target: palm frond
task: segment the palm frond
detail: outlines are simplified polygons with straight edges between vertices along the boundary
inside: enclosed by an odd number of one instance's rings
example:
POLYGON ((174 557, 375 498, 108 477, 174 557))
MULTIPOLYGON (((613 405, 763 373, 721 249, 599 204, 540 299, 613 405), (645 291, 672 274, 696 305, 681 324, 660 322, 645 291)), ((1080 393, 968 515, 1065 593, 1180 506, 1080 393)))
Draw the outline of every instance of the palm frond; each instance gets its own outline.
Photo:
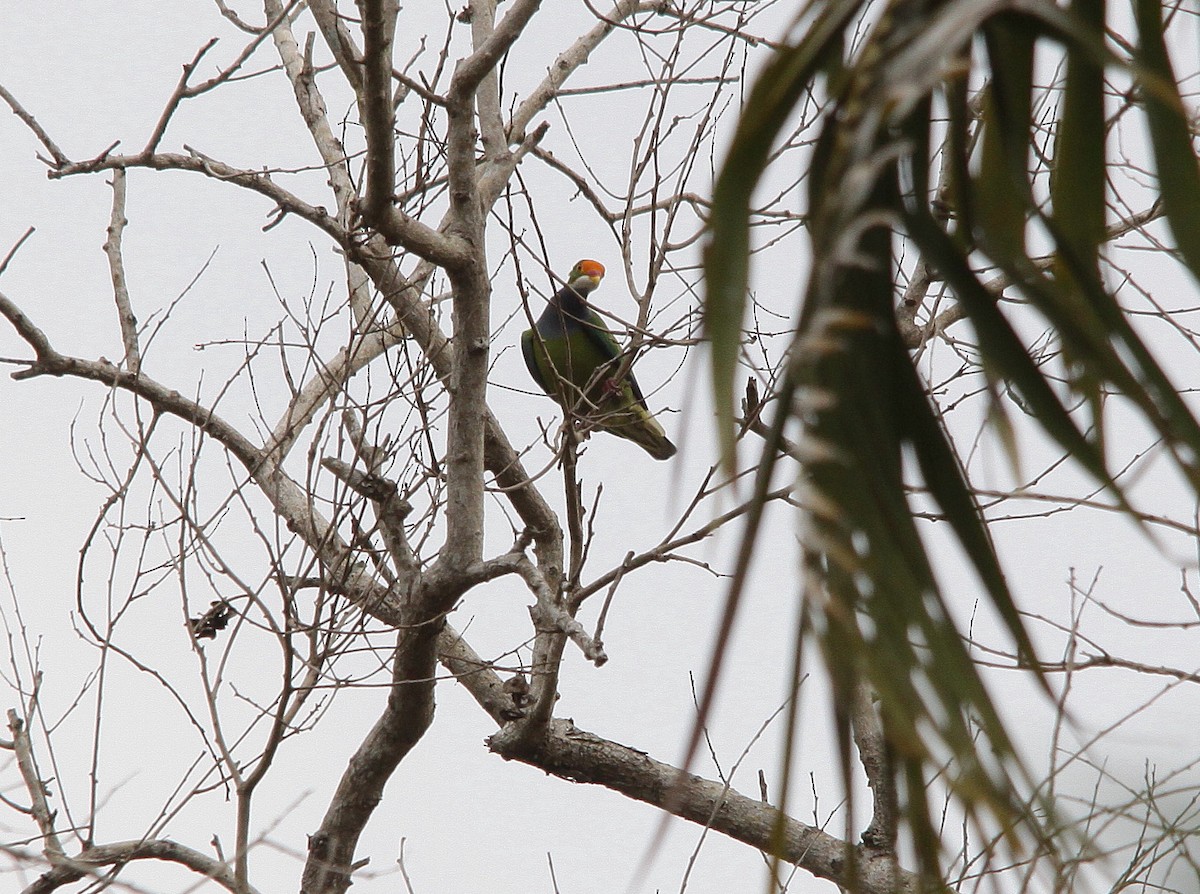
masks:
MULTIPOLYGON (((809 449, 801 472, 806 616, 820 645, 837 704, 846 705, 864 680, 877 692, 907 826, 925 882, 940 887, 938 827, 925 791, 935 760, 951 760, 949 786, 973 821, 997 830, 1014 847, 1050 848, 1045 805, 1029 808, 1030 784, 942 593, 917 527, 904 479, 915 470, 969 559, 1022 659, 1035 668, 1033 649, 962 466, 901 335, 895 308, 896 238, 901 232, 948 284, 976 332, 983 369, 991 382, 1014 388, 1045 431, 1126 508, 1130 508, 1105 460, 1105 395, 1123 394, 1170 447, 1181 471, 1199 488, 1200 426, 1128 319, 1099 272, 1106 232, 1105 65, 1117 63, 1140 75, 1165 208, 1185 263, 1200 274, 1200 171, 1165 47, 1158 3, 1136 3, 1141 43, 1135 60, 1118 60, 1104 45, 1104 0, 1076 0, 1065 10, 1046 0, 1018 5, 986 0, 893 0, 877 17, 853 57, 835 64, 863 10, 858 2, 826 3, 796 45, 780 51, 751 91, 716 185, 706 264, 706 323, 726 464, 732 466, 735 382, 751 257, 752 199, 773 147, 800 97, 825 93, 829 102, 809 164, 807 208, 813 260, 796 308, 794 336, 760 475, 769 475, 786 419, 798 419, 809 449), (1029 171, 1037 53, 1045 45, 1066 56, 1066 85, 1056 121, 1048 208, 1036 195, 1029 171), (1061 345, 1066 384, 1055 384, 979 272, 986 261, 1003 271, 1010 286, 1054 331, 1061 345), (1049 264, 1030 254, 1034 227, 1054 245, 1049 264), (968 97, 971 82, 987 84, 977 105, 968 97), (929 183, 937 153, 945 181, 929 183), (1077 403, 1089 410, 1085 427, 1077 421, 1077 403), (935 97, 949 117, 934 116, 935 97)), ((834 705, 846 762, 849 758, 847 711, 834 705)), ((728 597, 735 606, 746 578, 738 575, 728 597)))

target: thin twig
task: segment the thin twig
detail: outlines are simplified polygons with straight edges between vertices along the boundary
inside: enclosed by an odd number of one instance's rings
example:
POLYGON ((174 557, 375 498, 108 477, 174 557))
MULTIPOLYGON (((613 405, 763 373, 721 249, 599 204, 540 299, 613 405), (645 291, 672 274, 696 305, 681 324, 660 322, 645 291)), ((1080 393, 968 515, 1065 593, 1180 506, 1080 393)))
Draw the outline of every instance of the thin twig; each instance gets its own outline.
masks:
POLYGON ((184 64, 180 77, 149 138, 143 153, 148 154, 153 153, 157 148, 178 106, 185 97, 189 78, 204 56, 217 42, 217 38, 212 38, 199 49, 189 63, 184 64))
POLYGON ((0 275, 3 275, 13 257, 14 257, 25 241, 29 239, 35 231, 34 227, 30 226, 8 252, 0 262, 0 275))
POLYGON ((634 551, 628 551, 607 592, 597 620, 593 638, 598 647, 602 647, 602 635, 608 611, 619 585, 629 564, 634 559, 634 551))
POLYGON ((31 113, 26 110, 4 86, 0 84, 0 95, 10 107, 15 114, 26 124, 52 156, 53 162, 46 162, 53 167, 61 167, 69 163, 68 158, 44 130, 31 113))

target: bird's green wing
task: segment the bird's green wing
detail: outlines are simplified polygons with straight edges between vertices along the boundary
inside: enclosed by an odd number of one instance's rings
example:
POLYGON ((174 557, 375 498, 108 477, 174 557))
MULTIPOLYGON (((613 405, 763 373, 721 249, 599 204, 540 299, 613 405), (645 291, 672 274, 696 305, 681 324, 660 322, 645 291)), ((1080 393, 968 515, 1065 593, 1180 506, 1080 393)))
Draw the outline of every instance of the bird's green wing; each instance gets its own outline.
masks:
POLYGON ((545 352, 538 349, 538 336, 535 329, 531 329, 524 332, 521 337, 521 348, 528 371, 536 383, 548 394, 554 394, 553 388, 548 384, 552 381, 550 371, 543 368, 543 362, 545 358, 545 352))
MULTIPOLYGON (((581 327, 584 334, 595 350, 605 358, 603 362, 612 362, 615 368, 622 354, 621 349, 615 337, 595 311, 588 308, 581 327)), ((632 391, 633 397, 642 408, 648 410, 644 396, 630 368, 626 374, 625 379, 632 391)))
POLYGON ((605 346, 588 337, 583 326, 576 324, 568 335, 557 334, 544 336, 536 328, 522 334, 522 351, 531 376, 545 392, 560 402, 574 405, 589 386, 594 386, 599 379, 596 371, 610 361, 611 355, 605 346))

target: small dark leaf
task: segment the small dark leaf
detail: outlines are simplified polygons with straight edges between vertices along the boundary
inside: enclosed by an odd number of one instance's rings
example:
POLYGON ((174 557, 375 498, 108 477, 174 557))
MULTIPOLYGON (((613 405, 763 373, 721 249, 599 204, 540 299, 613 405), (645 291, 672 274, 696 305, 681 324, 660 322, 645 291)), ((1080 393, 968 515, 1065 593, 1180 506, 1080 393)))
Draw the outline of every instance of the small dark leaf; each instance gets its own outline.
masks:
POLYGON ((209 609, 200 617, 188 619, 188 626, 194 637, 198 639, 215 639, 218 632, 224 630, 232 619, 237 613, 235 608, 226 600, 222 599, 211 602, 209 609))

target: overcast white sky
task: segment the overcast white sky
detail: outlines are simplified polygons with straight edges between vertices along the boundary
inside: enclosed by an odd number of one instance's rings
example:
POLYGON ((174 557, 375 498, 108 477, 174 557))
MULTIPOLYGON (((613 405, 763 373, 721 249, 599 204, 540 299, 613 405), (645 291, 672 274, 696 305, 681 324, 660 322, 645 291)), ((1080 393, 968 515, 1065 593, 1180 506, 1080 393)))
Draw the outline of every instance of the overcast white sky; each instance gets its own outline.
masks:
MULTIPOLYGON (((436 723, 397 773, 359 848, 372 862, 354 891, 400 891, 395 862, 404 838, 406 867, 416 892, 550 892, 549 853, 561 892, 679 891, 701 831, 678 821, 646 877, 630 880, 660 817, 650 809, 599 788, 570 784, 489 754, 482 742, 495 728, 462 689, 448 682, 439 686, 436 723)), ((135 309, 143 320, 182 296, 146 356, 147 373, 185 393, 213 394, 243 358, 237 339, 260 336, 283 315, 264 264, 285 301, 341 289, 341 263, 321 234, 293 219, 265 233, 269 202, 191 175, 130 173, 125 258, 135 309)), ((10 381, 6 365, 0 378, 0 538, 15 594, 0 586, 9 635, 24 625, 44 673, 42 704, 50 719, 65 713, 96 666, 96 653, 73 629, 78 556, 106 493, 76 467, 100 448, 97 418, 105 412, 101 387, 69 380, 10 381)), ((122 151, 142 145, 184 64, 209 37, 222 36, 212 60, 224 63, 243 39, 209 4, 174 3, 40 3, 35 14, 14 3, 0 4, 0 83, 16 95, 73 158, 92 157, 120 138, 122 151)), ((674 762, 692 720, 689 674, 702 680, 723 587, 698 567, 649 567, 618 592, 605 636, 612 660, 599 670, 572 653, 565 662, 558 713, 599 734, 674 762)), ((34 138, 14 116, 0 115, 0 256, 31 226, 37 229, 0 280, 0 291, 25 309, 64 353, 118 359, 121 351, 103 244, 112 195, 102 175, 48 182, 34 138)), ((1157 542, 1109 513, 1080 510, 1044 516, 1046 505, 1021 504, 1034 517, 1000 522, 995 532, 1022 604, 1060 623, 1071 614, 1070 576, 1121 611, 1158 621, 1187 619, 1190 608, 1179 592, 1182 567, 1195 584, 1193 537, 1154 529, 1157 542)), ((587 483, 605 483, 592 568, 605 569, 662 538, 694 487, 712 450, 702 357, 695 355, 653 398, 682 452, 678 464, 660 466, 616 438, 594 437, 585 457, 587 483)), ((139 837, 200 751, 196 736, 157 682, 116 661, 108 669, 99 789, 106 800, 98 840, 139 837)), ((377 716, 384 691, 368 688, 341 696, 314 732, 287 743, 259 798, 254 822, 265 838, 254 880, 264 892, 295 888, 308 832, 315 830, 348 756, 377 716)), ((727 771, 783 697, 797 589, 792 516, 773 514, 712 732, 714 748, 727 771)), ((1172 769, 1200 756, 1196 687, 1121 672, 1091 671, 1073 682, 1076 726, 1063 735, 1068 752, 1147 702, 1139 716, 1089 748, 1088 756, 1120 781, 1139 786, 1148 763, 1172 769)), ((162 147, 177 152, 186 144, 234 164, 300 166, 317 161, 279 73, 184 107, 162 147)), ((579 257, 594 256, 611 267, 599 297, 619 316, 634 313, 612 240, 592 224, 581 228, 568 184, 546 177, 545 234, 561 274, 579 257)), ((840 796, 829 755, 821 684, 809 684, 793 812, 804 821, 825 820, 840 796)), ((536 440, 535 416, 551 419, 554 406, 530 389, 514 340, 524 324, 519 317, 497 334, 493 405, 521 444, 536 440)), ((179 619, 179 586, 169 580, 139 603, 140 657, 178 676, 182 692, 197 694, 185 672, 194 665, 179 619)), ((500 654, 526 625, 524 590, 499 584, 471 593, 452 620, 484 655, 500 654)), ((1084 622, 1102 646, 1148 663, 1200 670, 1192 631, 1134 631, 1092 605, 1084 622)), ((505 70, 514 90, 536 81, 568 36, 591 21, 586 10, 573 4, 546 9, 505 70)), ((714 835, 706 838, 686 889, 701 894, 756 889, 763 872, 758 853, 714 835)), ((992 682, 1035 762, 1048 754, 1051 706, 1014 677, 997 673, 992 682)), ((70 714, 58 736, 55 793, 84 805, 93 707, 70 714)), ((168 836, 204 851, 215 835, 229 846, 233 815, 220 790, 194 799, 169 827, 168 836)), ((758 289, 786 314, 803 273, 803 242, 796 236, 759 270, 758 289)), ((606 99, 595 115, 571 119, 583 142, 612 140, 611 168, 596 177, 616 177, 630 155, 618 101, 606 99)), ((1159 464, 1149 463, 1140 491, 1146 509, 1189 523, 1196 506, 1159 464)), ((952 602, 964 620, 973 617, 975 588, 945 537, 931 528, 952 602)), ((772 729, 754 748, 733 784, 753 795, 759 768, 778 787, 780 730, 772 729)), ((131 871, 129 878, 154 891, 192 890, 189 877, 156 867, 131 871)), ((1148 279, 1184 307, 1195 302, 1192 286, 1142 258, 1148 279)), ((605 49, 581 75, 583 85, 622 75, 631 58, 605 49)), ((1005 486, 1012 475, 986 446, 971 461, 984 485, 1005 486)), ((1118 456, 1148 449, 1144 432, 1117 415, 1112 446, 1118 456)), ((667 352, 638 369, 647 393, 668 379, 682 354, 667 352)), ((979 412, 970 401, 950 415, 962 451, 971 454, 979 412)), ((226 670, 231 685, 253 690, 255 674, 272 673, 243 651, 226 670)), ((1197 353, 1163 335, 1177 378, 1192 382, 1199 368, 1197 353)), ((1021 431, 1027 478, 1055 455, 1030 431, 1021 431)), ((83 598, 103 602, 109 571, 98 561, 87 566, 83 598)), ((1049 493, 1088 493, 1079 476, 1059 470, 1043 482, 1049 493)), ((929 351, 930 379, 940 382, 956 368, 948 347, 929 351)), ((1064 791, 1089 792, 1096 775, 1081 762, 1063 777, 1064 791)), ((31 831, 25 820, 8 810, 0 815, 0 839, 11 842, 31 831)), ((0 326, 0 358, 27 357, 26 346, 0 326)), ((692 553, 723 568, 730 538, 692 553)), ((254 410, 245 391, 222 403, 232 419, 254 410)), ((553 151, 570 151, 562 121, 549 116, 553 151)), ((517 308, 517 297, 497 290, 496 325, 517 308)), ((1049 658, 1058 657, 1063 636, 1038 627, 1049 658)), ((3 766, 4 794, 22 801, 15 769, 3 766)), ((489 531, 489 550, 504 550, 511 535, 503 524, 489 531)), ((19 703, 8 673, 0 684, 0 708, 19 703)), ((829 884, 797 877, 791 891, 832 891, 829 884)), ((296 189, 319 197, 324 178, 311 173, 296 189)), ((251 71, 275 61, 269 43, 252 59, 251 71)), ((282 400, 281 383, 270 382, 258 400, 282 400)), ((411 49, 423 34, 408 26, 399 43, 411 49)), ((347 97, 333 96, 330 117, 339 118, 347 97)), ((434 42, 444 26, 435 10, 429 32, 434 42)), ((976 628, 987 640, 992 625, 980 616, 976 628)), ((707 757, 696 770, 715 775, 707 757)))

